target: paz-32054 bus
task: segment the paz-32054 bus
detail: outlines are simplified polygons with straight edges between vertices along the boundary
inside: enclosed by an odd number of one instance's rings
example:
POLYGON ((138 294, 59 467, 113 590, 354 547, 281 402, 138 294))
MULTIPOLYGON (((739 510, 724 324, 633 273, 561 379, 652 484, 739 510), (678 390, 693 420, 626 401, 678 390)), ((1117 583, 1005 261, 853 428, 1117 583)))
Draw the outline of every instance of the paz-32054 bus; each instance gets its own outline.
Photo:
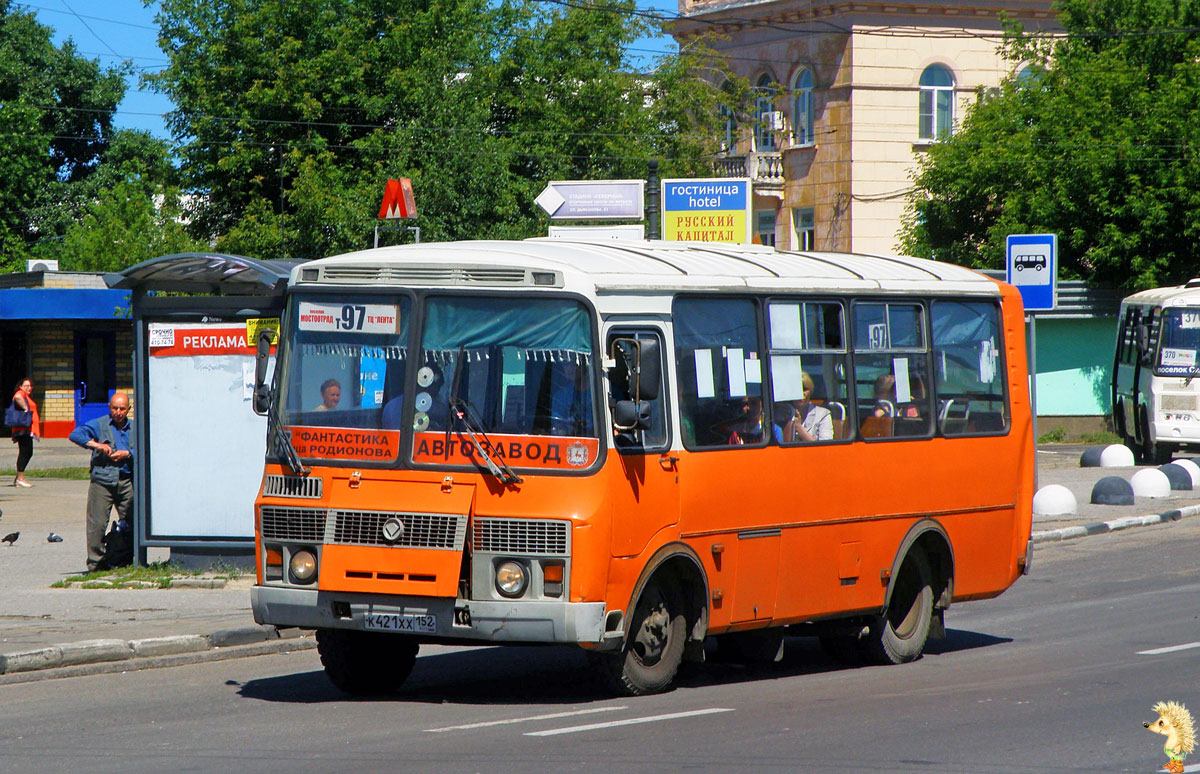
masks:
POLYGON ((667 689, 683 659, 703 660, 707 638, 734 657, 776 659, 787 633, 816 636, 833 654, 896 663, 917 659, 951 602, 997 596, 1028 569, 1034 470, 1021 304, 1014 289, 960 267, 902 257, 795 252, 736 245, 538 239, 520 242, 464 242, 381 248, 301 264, 291 274, 273 385, 259 384, 254 402, 272 427, 264 481, 256 504, 257 580, 251 600, 259 623, 314 628, 326 673, 338 687, 355 694, 393 690, 408 676, 421 643, 562 643, 582 646, 616 690, 640 695, 667 689))

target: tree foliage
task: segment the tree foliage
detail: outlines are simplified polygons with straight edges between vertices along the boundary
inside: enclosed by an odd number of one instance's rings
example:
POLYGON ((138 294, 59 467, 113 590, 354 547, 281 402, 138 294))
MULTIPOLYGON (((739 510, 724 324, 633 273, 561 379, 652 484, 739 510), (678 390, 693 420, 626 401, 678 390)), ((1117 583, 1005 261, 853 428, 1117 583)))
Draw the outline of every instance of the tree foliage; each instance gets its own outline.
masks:
POLYGON ((902 237, 907 252, 980 268, 1003 268, 1006 234, 1058 233, 1063 276, 1093 279, 1133 290, 1178 282, 1196 274, 1200 239, 1200 41, 1200 3, 1188 0, 1061 0, 1059 17, 1067 35, 1051 40, 1026 35, 1015 26, 1006 37, 1005 54, 1014 65, 1029 63, 1031 77, 1008 79, 996 96, 980 98, 954 137, 933 147, 915 175, 915 191, 902 237))
POLYGON ((423 239, 522 237, 544 232, 545 221, 533 201, 550 179, 643 178, 650 158, 664 159, 663 174, 702 173, 715 136, 716 92, 695 74, 695 60, 668 56, 652 74, 634 73, 627 60, 628 46, 647 29, 631 12, 632 0, 598 9, 548 5, 526 0, 317 0, 301 4, 279 0, 162 0, 158 20, 171 65, 150 80, 176 103, 168 124, 178 141, 185 185, 199 193, 191 227, 198 238, 216 238, 221 249, 264 257, 313 257, 369 246, 385 179, 403 176, 413 179, 423 239))
POLYGON ((30 244, 54 235, 44 212, 50 187, 64 188, 83 182, 95 172, 112 136, 111 115, 124 94, 123 71, 119 68, 104 68, 80 55, 71 41, 57 48, 51 42, 51 30, 37 22, 32 12, 17 10, 11 0, 0 0, 0 269, 19 269, 30 244))

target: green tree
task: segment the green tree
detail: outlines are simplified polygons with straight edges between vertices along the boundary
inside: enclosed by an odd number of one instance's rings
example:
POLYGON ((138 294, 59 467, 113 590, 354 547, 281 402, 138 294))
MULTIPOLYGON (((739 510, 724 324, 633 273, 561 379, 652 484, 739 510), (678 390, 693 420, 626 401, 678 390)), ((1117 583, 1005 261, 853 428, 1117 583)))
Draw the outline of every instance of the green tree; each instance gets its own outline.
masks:
POLYGON ((1061 0, 1059 19, 1068 34, 1053 40, 1024 35, 1015 27, 1006 35, 1005 54, 1013 64, 1030 64, 1026 77, 1008 79, 995 97, 981 98, 967 116, 959 133, 931 148, 915 176, 915 192, 901 237, 909 253, 981 268, 1003 268, 1005 235, 1017 233, 1058 233, 1063 276, 1094 279, 1133 290, 1177 282, 1195 275, 1200 233, 1200 61, 1200 3, 1183 0, 1061 0))
POLYGON ((124 93, 123 68, 104 68, 80 55, 70 41, 57 48, 51 42, 51 30, 37 22, 32 12, 17 10, 11 0, 0 0, 0 270, 20 269, 29 245, 48 236, 45 220, 37 215, 51 186, 77 184, 92 175, 112 136, 111 115, 124 93))
POLYGON ((172 64, 150 81, 176 102, 168 124, 179 141, 185 185, 201 194, 193 228, 196 237, 217 238, 220 248, 266 257, 314 257, 369 245, 385 179, 405 175, 413 180, 424 238, 521 237, 544 232, 544 218, 532 202, 549 179, 644 177, 649 158, 664 159, 663 174, 704 172, 715 134, 717 91, 696 75, 698 59, 667 57, 652 74, 635 74, 627 61, 628 45, 645 30, 630 1, 603 9, 550 6, 526 0, 322 0, 301 4, 272 0, 162 0, 159 18, 162 45, 172 64))

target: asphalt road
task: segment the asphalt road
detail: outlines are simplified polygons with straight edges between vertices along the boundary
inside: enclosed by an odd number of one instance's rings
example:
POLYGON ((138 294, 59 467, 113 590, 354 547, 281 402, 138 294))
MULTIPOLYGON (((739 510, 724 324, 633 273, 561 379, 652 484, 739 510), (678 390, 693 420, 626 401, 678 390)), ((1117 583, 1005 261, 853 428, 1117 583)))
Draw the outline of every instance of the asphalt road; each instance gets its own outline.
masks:
MULTIPOLYGON (((327 683, 313 651, 155 670, 11 685, 0 688, 0 772, 309 772, 738 771, 873 772, 1153 772, 1164 764, 1163 739, 1141 728, 1156 700, 1176 699, 1200 709, 1200 647, 1145 653, 1200 642, 1200 518, 1038 548, 1032 573, 999 599, 954 606, 946 618, 950 634, 917 663, 896 667, 846 668, 833 663, 809 640, 792 639, 783 664, 758 669, 711 663, 689 669, 673 693, 635 700, 604 697, 587 679, 579 651, 555 648, 426 649, 402 693, 376 701, 347 700, 327 683)), ((1200 770, 1198 752, 1187 770, 1200 770)))

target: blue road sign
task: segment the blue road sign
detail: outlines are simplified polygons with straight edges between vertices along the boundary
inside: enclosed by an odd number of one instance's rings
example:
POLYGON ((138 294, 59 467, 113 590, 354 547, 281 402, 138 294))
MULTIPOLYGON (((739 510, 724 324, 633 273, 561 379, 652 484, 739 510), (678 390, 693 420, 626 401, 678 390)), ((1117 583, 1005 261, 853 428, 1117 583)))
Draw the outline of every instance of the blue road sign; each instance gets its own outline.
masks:
POLYGON ((1026 311, 1052 310, 1056 307, 1057 275, 1057 234, 1037 234, 1033 235, 1008 235, 1006 242, 1006 281, 1017 287, 1022 297, 1026 311))

